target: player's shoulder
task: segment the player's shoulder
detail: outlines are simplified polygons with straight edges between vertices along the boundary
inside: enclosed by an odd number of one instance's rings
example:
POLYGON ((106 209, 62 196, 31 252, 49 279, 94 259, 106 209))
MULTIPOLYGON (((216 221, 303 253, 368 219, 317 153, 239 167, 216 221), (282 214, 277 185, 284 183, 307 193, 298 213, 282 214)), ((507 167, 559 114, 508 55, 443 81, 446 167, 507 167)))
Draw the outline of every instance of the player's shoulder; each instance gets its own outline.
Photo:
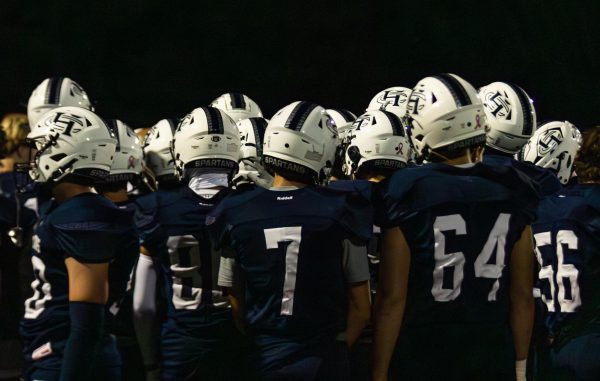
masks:
POLYGON ((86 193, 74 197, 60 204, 50 211, 48 215, 48 221, 56 226, 70 225, 72 227, 80 226, 82 229, 86 229, 95 223, 121 225, 122 224, 130 224, 134 214, 129 210, 121 209, 105 197, 94 193, 86 193))
POLYGON ((484 156, 483 163, 490 166, 495 167, 502 166, 511 168, 518 173, 525 175, 534 182, 538 189, 539 194, 543 197, 555 194, 557 192, 561 190, 561 185, 556 175, 548 169, 539 167, 531 163, 519 161, 511 157, 491 154, 484 156))
POLYGON ((153 192, 140 196, 135 199, 135 208, 140 211, 148 211, 155 210, 161 208, 168 207, 176 202, 181 196, 180 191, 182 187, 170 189, 159 189, 153 192))
POLYGON ((569 220, 576 224, 584 227, 600 231, 600 184, 577 184, 562 190, 556 194, 543 199, 538 208, 538 224, 542 224, 555 221, 564 220, 569 220))
POLYGON ((255 202, 257 198, 269 191, 268 190, 256 185, 250 184, 240 189, 230 189, 220 192, 219 197, 219 201, 211 215, 222 215, 232 210, 236 210, 239 206, 245 205, 251 202, 255 202))
POLYGON ((498 201, 515 199, 528 200, 539 200, 540 196, 536 185, 533 181, 513 167, 507 166, 492 166, 480 163, 469 166, 454 166, 436 163, 432 163, 417 167, 407 168, 396 172, 387 184, 385 191, 387 196, 399 199, 406 197, 411 198, 414 205, 419 205, 426 207, 432 204, 452 201, 457 202, 475 202, 498 201))

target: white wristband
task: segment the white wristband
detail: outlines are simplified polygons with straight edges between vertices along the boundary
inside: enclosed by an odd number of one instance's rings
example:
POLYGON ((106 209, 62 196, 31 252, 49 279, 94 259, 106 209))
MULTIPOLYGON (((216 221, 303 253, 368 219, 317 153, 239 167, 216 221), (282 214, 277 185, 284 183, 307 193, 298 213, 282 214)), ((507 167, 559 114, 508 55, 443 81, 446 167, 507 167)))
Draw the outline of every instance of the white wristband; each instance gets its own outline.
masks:
POLYGON ((522 359, 524 360, 518 360, 515 362, 516 380, 517 381, 526 381, 526 365, 527 359, 522 359))

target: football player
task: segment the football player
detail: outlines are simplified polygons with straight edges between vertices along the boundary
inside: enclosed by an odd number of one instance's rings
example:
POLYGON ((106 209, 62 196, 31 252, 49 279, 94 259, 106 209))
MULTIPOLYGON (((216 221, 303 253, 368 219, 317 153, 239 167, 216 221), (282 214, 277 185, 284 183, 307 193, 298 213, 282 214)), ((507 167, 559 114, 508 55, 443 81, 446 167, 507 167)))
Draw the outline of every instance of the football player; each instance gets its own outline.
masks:
POLYGON ((262 111, 256 103, 246 95, 239 93, 235 93, 226 93, 221 95, 212 101, 209 106, 217 108, 223 111, 236 122, 244 119, 256 117, 263 117, 262 111))
POLYGON ((125 290, 131 265, 129 258, 137 252, 138 238, 133 226, 133 217, 131 213, 118 208, 106 198, 92 192, 92 186, 107 175, 115 152, 116 140, 103 121, 91 111, 76 107, 59 107, 45 114, 27 136, 35 145, 36 153, 30 164, 30 175, 35 182, 50 183, 54 199, 42 212, 33 239, 32 261, 35 279, 31 286, 35 294, 25 302, 25 313, 21 325, 26 363, 25 380, 120 380, 121 362, 114 340, 105 328, 105 320, 108 310, 107 301, 117 299, 125 290))
MULTIPOLYGON (((117 139, 117 143, 109 174, 103 182, 95 186, 96 191, 115 203, 118 207, 135 213, 135 205, 128 193, 128 184, 135 186, 139 183, 142 170, 143 154, 139 139, 133 130, 128 125, 117 119, 105 119, 105 123, 117 139)), ((110 317, 108 322, 110 333, 115 335, 123 363, 123 372, 122 377, 126 380, 143 379, 145 375, 143 364, 135 336, 132 318, 132 273, 130 273, 126 291, 124 294, 119 294, 117 299, 108 300, 110 317)), ((130 263, 121 269, 133 269, 138 257, 137 253, 132 257, 130 252, 122 255, 130 255, 127 259, 130 263)))
POLYGON ((479 96, 483 104, 486 117, 489 127, 486 138, 486 148, 484 154, 483 163, 490 165, 506 165, 516 167, 540 184, 540 189, 543 195, 552 195, 560 189, 560 185, 555 176, 549 171, 518 161, 514 158, 537 129, 537 118, 533 102, 525 91, 517 85, 503 82, 495 82, 479 89, 479 96))
POLYGON ((234 315, 238 326, 249 334, 254 348, 251 359, 261 379, 276 380, 348 380, 347 348, 355 342, 369 318, 368 270, 366 244, 372 233, 372 217, 367 184, 348 184, 336 181, 337 190, 315 186, 321 171, 333 156, 338 139, 334 124, 323 108, 308 102, 295 102, 278 111, 270 121, 265 134, 263 157, 265 168, 274 175, 273 187, 269 189, 258 187, 231 195, 222 201, 208 220, 217 245, 225 247, 219 274, 219 284, 229 288, 234 315))
MULTIPOLYGON (((348 146, 346 150, 344 170, 347 176, 356 179, 368 180, 374 183, 379 183, 392 175, 397 170, 406 167, 410 154, 410 144, 400 120, 395 114, 388 111, 374 110, 361 115, 354 124, 354 128, 348 134, 348 146)), ((359 379, 369 379, 369 365, 373 336, 372 326, 368 325, 351 354, 352 374, 359 379)), ((376 293, 381 249, 380 244, 380 226, 373 226, 373 236, 368 245, 369 266, 371 275, 370 284, 371 300, 375 299, 376 293)), ((378 202, 375 197, 373 202, 378 202)), ((374 191, 374 197, 378 193, 374 191)))
POLYGON ((581 142, 581 133, 576 127, 567 121, 562 122, 558 121, 553 121, 542 124, 518 154, 519 160, 533 164, 538 167, 544 168, 550 170, 558 179, 563 186, 568 183, 573 172, 573 167, 577 151, 581 142))
MULTIPOLYGON (((23 314, 23 301, 31 295, 29 286, 32 276, 31 265, 28 266, 32 227, 35 222, 35 214, 27 209, 22 209, 15 199, 0 196, 0 380, 17 380, 21 372, 22 363, 21 345, 18 333, 19 321, 23 314)), ((13 151, 14 146, 8 138, 3 125, 0 129, 0 161, 6 153, 13 151)))
POLYGON ((239 133, 234 121, 223 111, 212 107, 202 107, 194 110, 183 119, 175 131, 171 145, 178 179, 186 185, 177 191, 166 194, 155 193, 153 209, 155 221, 160 233, 151 241, 144 241, 144 248, 161 263, 159 269, 164 278, 167 297, 167 319, 162 328, 161 339, 161 380, 209 379, 213 380, 234 379, 233 373, 237 370, 222 359, 233 358, 241 343, 240 336, 233 323, 228 298, 217 285, 220 252, 213 250, 204 222, 207 214, 224 196, 238 164, 240 145, 239 133))
POLYGON ((410 138, 417 153, 430 164, 396 171, 382 194, 376 220, 383 229, 382 255, 375 321, 374 380, 382 380, 389 379, 432 380, 504 380, 524 377, 533 317, 532 275, 533 271, 532 239, 530 226, 538 200, 537 187, 522 173, 510 166, 488 166, 480 163, 485 142, 487 125, 483 107, 474 88, 460 77, 452 74, 442 74, 421 79, 414 88, 408 102, 407 125, 410 138))
POLYGON ((538 209, 538 218, 533 227, 539 271, 541 298, 545 305, 545 320, 548 331, 545 348, 541 351, 541 360, 536 372, 540 380, 600 380, 600 323, 598 319, 600 308, 600 291, 598 287, 600 279, 600 127, 595 127, 585 132, 581 149, 575 161, 580 183, 564 190, 557 195, 544 199, 538 209))
POLYGON ((154 259, 146 247, 151 247, 153 243, 160 241, 160 230, 155 217, 157 204, 156 200, 173 198, 183 186, 175 176, 174 160, 171 151, 171 140, 179 122, 176 118, 162 119, 149 129, 143 140, 144 163, 148 174, 157 187, 156 193, 151 193, 140 196, 136 201, 136 207, 138 215, 136 219, 140 235, 140 254, 136 268, 133 301, 133 314, 134 326, 141 353, 143 358, 147 381, 160 380, 159 354, 160 326, 164 316, 160 307, 162 278, 159 278, 159 267, 158 260, 154 259))

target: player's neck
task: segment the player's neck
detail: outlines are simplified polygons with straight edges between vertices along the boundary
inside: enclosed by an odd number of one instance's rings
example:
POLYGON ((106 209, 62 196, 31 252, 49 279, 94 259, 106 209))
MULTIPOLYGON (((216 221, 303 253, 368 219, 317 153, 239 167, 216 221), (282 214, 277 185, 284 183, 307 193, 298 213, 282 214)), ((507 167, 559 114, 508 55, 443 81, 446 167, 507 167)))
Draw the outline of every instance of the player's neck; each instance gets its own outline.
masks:
POLYGON ((102 195, 115 203, 128 201, 128 197, 127 190, 125 189, 120 189, 118 190, 113 192, 111 191, 103 192, 102 195))
POLYGON ((272 187, 285 187, 287 186, 292 187, 296 187, 300 188, 308 185, 306 183, 290 180, 287 179, 276 173, 275 174, 272 187))
POLYGON ((466 149, 463 155, 452 158, 447 158, 442 162, 445 164, 455 166, 469 164, 473 164, 478 163, 482 161, 484 148, 482 147, 477 147, 475 148, 470 148, 466 149))
POLYGON ((92 192, 91 187, 67 182, 63 182, 58 184, 53 187, 52 191, 55 201, 60 204, 74 197, 84 193, 88 193, 92 192))

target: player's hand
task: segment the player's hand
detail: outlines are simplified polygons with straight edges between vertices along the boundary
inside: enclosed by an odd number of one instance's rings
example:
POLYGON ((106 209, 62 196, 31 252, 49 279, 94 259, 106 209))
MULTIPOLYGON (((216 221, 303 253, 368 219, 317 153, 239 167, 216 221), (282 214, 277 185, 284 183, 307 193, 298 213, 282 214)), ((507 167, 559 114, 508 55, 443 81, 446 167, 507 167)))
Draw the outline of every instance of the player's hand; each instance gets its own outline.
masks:
POLYGON ((254 162, 247 159, 242 160, 242 161, 246 170, 248 169, 247 178, 255 184, 263 188, 268 189, 272 186, 273 182, 273 178, 258 162, 254 162))

